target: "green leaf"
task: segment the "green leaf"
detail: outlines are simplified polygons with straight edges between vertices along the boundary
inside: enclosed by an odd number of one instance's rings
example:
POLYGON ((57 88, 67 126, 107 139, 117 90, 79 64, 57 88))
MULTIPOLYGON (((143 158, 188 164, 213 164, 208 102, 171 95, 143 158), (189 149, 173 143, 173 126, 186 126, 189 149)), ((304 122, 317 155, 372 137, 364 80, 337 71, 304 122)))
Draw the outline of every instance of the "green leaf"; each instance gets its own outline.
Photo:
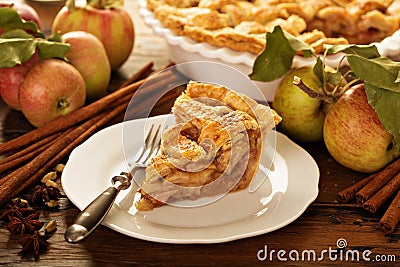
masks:
POLYGON ((325 80, 326 82, 335 86, 339 85, 343 81, 343 77, 340 71, 338 70, 331 70, 333 71, 328 70, 330 71, 325 71, 325 80))
POLYGON ((371 105, 377 114, 379 119, 386 130, 390 132, 394 137, 393 143, 400 149, 400 99, 400 93, 387 90, 377 87, 368 83, 365 83, 364 86, 367 96, 369 104, 371 105))
POLYGON ((8 31, 0 35, 0 38, 4 38, 8 39, 15 38, 35 38, 34 36, 28 33, 24 30, 20 29, 15 29, 8 31))
POLYGON ((365 58, 375 58, 380 57, 380 55, 375 45, 358 45, 351 44, 347 45, 324 45, 324 47, 329 54, 335 54, 339 52, 342 52, 347 54, 351 54, 358 55, 365 58))
POLYGON ((0 68, 9 68, 14 66, 18 64, 21 64, 25 62, 30 59, 35 52, 36 47, 36 43, 35 39, 16 38, 12 39, 4 39, 0 38, 0 68))
POLYGON ((280 26, 275 26, 273 32, 266 33, 266 47, 262 53, 257 57, 253 65, 252 73, 249 75, 251 79, 266 82, 275 80, 285 75, 290 69, 292 65, 293 59, 297 51, 303 51, 304 55, 311 56, 315 51, 309 46, 303 42, 297 39, 288 33, 285 33, 280 26))
POLYGON ((318 58, 317 56, 317 60, 313 67, 313 72, 318 82, 319 87, 323 88, 328 89, 328 87, 332 87, 331 85, 335 86, 341 83, 343 77, 339 70, 331 68, 327 68, 324 63, 319 56, 318 58))
POLYGON ((297 52, 302 51, 304 57, 309 57, 315 54, 313 53, 315 52, 313 48, 304 42, 298 39, 294 36, 287 32, 282 30, 280 26, 276 26, 276 28, 283 32, 283 33, 285 37, 288 41, 291 48, 297 52))
POLYGON ((44 34, 39 30, 35 22, 30 21, 26 21, 22 19, 15 9, 8 7, 3 7, 1 8, 0 9, 0 28, 2 28, 5 32, 12 30, 19 29, 27 31, 33 34, 37 37, 44 38, 44 34))
POLYGON ((0 7, 0 28, 6 31, 0 35, 0 68, 10 68, 18 64, 22 64, 31 58, 37 49, 41 58, 43 59, 50 58, 56 58, 65 59, 65 55, 69 48, 69 44, 62 43, 62 37, 58 34, 54 35, 48 40, 44 39, 44 35, 39 30, 37 26, 34 22, 28 22, 22 19, 15 9, 8 7, 0 7))
POLYGON ((324 64, 322 60, 318 57, 316 62, 314 66, 313 67, 313 72, 318 81, 319 87, 324 87, 325 80, 324 77, 324 64))
POLYGON ((376 58, 372 59, 367 59, 357 55, 347 55, 347 59, 352 70, 357 76, 359 78, 365 82, 376 87, 388 90, 395 92, 400 92, 399 74, 400 68, 400 62, 395 62, 387 58, 383 57, 376 58))
POLYGON ((58 42, 64 42, 62 36, 61 32, 59 31, 57 32, 48 38, 49 41, 58 42))
POLYGON ((0 38, 0 68, 10 68, 16 65, 21 64, 25 62, 31 58, 38 48, 39 55, 41 59, 52 58, 56 58, 65 59, 65 56, 71 45, 65 43, 55 42, 49 41, 44 39, 34 38, 26 39, 28 38, 12 38, 8 39, 4 38, 0 38))
POLYGON ((39 54, 40 58, 44 59, 49 58, 54 58, 65 59, 65 56, 69 49, 70 49, 70 45, 65 43, 53 42, 44 40, 39 42, 38 41, 38 46, 39 54))

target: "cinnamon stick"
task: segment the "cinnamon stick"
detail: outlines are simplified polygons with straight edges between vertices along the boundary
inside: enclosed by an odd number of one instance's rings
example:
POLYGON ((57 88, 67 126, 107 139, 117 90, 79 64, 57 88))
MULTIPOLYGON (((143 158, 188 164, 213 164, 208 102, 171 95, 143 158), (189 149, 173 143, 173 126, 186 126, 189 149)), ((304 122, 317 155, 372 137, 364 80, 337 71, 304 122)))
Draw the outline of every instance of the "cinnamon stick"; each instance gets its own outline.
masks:
MULTIPOLYGON (((63 133, 59 132, 44 138, 35 143, 30 145, 24 149, 21 150, 7 157, 0 161, 0 174, 13 170, 15 167, 19 166, 28 161, 42 152, 51 144, 54 139, 63 133)), ((110 108, 121 105, 125 104, 130 100, 131 96, 127 95, 113 103, 110 108)), ((67 131, 71 129, 67 129, 67 131)), ((123 114, 120 115, 123 116, 123 114)))
POLYGON ((184 87, 180 86, 180 87, 173 88, 175 89, 169 91, 158 100, 156 104, 157 108, 157 110, 153 109, 151 113, 150 112, 151 116, 159 115, 164 114, 171 112, 171 108, 172 108, 175 101, 182 93, 186 87, 184 87))
POLYGON ((35 182, 41 179, 47 172, 50 169, 67 157, 78 145, 82 143, 87 139, 93 134, 103 128, 111 121, 112 121, 123 113, 126 107, 127 106, 121 106, 116 109, 106 114, 105 116, 98 120, 78 137, 61 150, 57 155, 53 157, 47 162, 25 181, 20 186, 15 188, 10 196, 8 196, 7 200, 3 200, 0 196, 0 203, 5 203, 10 199, 35 182))
POLYGON ((130 104, 127 110, 126 119, 137 119, 137 118, 149 116, 151 111, 156 105, 160 108, 161 104, 160 101, 165 102, 177 97, 174 94, 179 86, 188 82, 188 80, 180 74, 173 71, 166 71, 165 73, 159 74, 155 77, 149 79, 149 81, 138 90, 135 95, 132 99, 130 104))
MULTIPOLYGON (((60 135, 63 133, 56 133, 52 135, 51 135, 36 142, 22 150, 19 151, 5 158, 0 161, 0 167, 1 169, 1 165, 5 164, 11 161, 18 159, 23 156, 34 151, 38 149, 44 145, 51 142, 52 141, 60 135)), ((1 170, 0 172, 1 174, 1 170)))
POLYGON ((373 174, 363 179, 356 183, 355 183, 349 187, 344 189, 338 193, 337 193, 336 197, 338 202, 343 203, 347 203, 355 198, 357 192, 361 189, 373 179, 374 179, 377 174, 373 174))
POLYGON ((365 202, 381 188, 389 181, 398 173, 400 172, 400 158, 399 158, 393 162, 383 169, 382 171, 378 172, 376 176, 356 194, 357 202, 361 204, 365 202))
POLYGON ((96 116, 68 132, 58 137, 52 145, 34 159, 27 164, 3 178, 4 182, 0 184, 0 205, 6 202, 33 182, 47 172, 49 163, 55 164, 58 162, 75 148, 79 144, 111 120, 123 113, 126 108, 126 105, 122 105, 101 116, 96 116))
MULTIPOLYGON (((54 142, 54 144, 47 149, 32 160, 20 168, 12 172, 4 177, 0 186, 0 202, 5 196, 9 196, 12 190, 18 187, 29 177, 39 170, 48 160, 57 155, 62 148, 67 144, 70 143, 81 134, 82 131, 92 123, 92 120, 89 120, 77 128, 67 132, 58 137, 54 142)), ((93 120, 99 120, 100 118, 94 116, 93 120)))
MULTIPOLYGON (((152 68, 153 66, 153 62, 149 62, 151 63, 148 63, 143 67, 136 73, 126 80, 120 87, 121 88, 126 86, 141 79, 143 79, 147 77, 152 73, 154 72, 152 68)), ((160 69, 163 70, 164 70, 170 67, 175 65, 176 64, 172 62, 165 65, 165 66, 160 69)))
POLYGON ((119 88, 120 89, 140 80, 143 79, 148 76, 153 72, 152 67, 153 69, 153 62, 149 62, 125 81, 119 88))
POLYGON ((5 173, 14 169, 17 167, 22 165, 22 164, 27 162, 33 158, 38 155, 46 149, 53 143, 49 142, 45 144, 30 152, 24 154, 12 160, 0 164, 0 174, 5 173))
POLYGON ((373 213, 374 213, 392 196, 400 189, 400 173, 399 173, 383 187, 369 199, 363 204, 363 208, 373 213))
POLYGON ((388 234, 393 233, 394 230, 400 221, 400 191, 399 191, 391 203, 389 207, 379 222, 379 224, 383 231, 388 234))

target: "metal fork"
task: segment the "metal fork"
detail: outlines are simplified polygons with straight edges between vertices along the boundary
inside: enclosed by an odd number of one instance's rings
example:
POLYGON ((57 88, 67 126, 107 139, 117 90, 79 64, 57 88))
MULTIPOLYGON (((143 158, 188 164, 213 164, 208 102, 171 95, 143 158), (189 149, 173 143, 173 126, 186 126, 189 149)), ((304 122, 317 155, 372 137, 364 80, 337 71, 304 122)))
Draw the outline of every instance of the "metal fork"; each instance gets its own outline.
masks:
POLYGON ((158 151, 160 146, 161 136, 160 131, 161 125, 156 126, 153 124, 150 128, 149 132, 146 137, 144 144, 134 157, 134 161, 129 164, 131 168, 129 172, 123 172, 111 178, 112 185, 95 199, 83 210, 78 214, 73 223, 67 230, 65 233, 65 239, 71 243, 76 243, 84 239, 91 234, 104 219, 111 208, 119 192, 130 187, 133 176, 138 169, 147 167, 149 161, 158 151), (153 134, 154 130, 157 131, 153 134))

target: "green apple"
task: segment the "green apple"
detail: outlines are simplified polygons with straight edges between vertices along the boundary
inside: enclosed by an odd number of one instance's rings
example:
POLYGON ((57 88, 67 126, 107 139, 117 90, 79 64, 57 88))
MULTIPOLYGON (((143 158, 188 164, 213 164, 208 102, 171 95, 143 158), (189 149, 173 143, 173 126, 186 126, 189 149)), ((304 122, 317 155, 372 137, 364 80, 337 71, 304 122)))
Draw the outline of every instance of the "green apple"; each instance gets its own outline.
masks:
POLYGON ((324 125, 323 134, 324 141, 327 148, 333 158, 342 165, 359 172, 371 173, 380 170, 398 156, 400 155, 400 151, 397 147, 392 145, 393 135, 386 130, 381 123, 374 109, 369 105, 363 84, 348 89, 330 109, 326 116, 324 125))
POLYGON ((66 55, 67 60, 78 69, 85 81, 86 89, 86 96, 88 101, 93 101, 105 95, 110 81, 111 73, 111 68, 104 46, 98 38, 92 34, 82 31, 73 31, 62 35, 62 39, 67 43, 70 44, 70 48, 66 55))
POLYGON ((322 90, 318 84, 317 80, 314 75, 312 67, 303 67, 293 69, 286 74, 278 86, 272 103, 272 106, 282 118, 282 120, 278 126, 279 130, 285 133, 290 137, 301 142, 316 142, 322 140, 323 134, 322 134, 325 115, 323 107, 324 102, 316 98, 311 97, 297 86, 293 82, 295 76, 300 77, 305 85, 318 92, 322 90))

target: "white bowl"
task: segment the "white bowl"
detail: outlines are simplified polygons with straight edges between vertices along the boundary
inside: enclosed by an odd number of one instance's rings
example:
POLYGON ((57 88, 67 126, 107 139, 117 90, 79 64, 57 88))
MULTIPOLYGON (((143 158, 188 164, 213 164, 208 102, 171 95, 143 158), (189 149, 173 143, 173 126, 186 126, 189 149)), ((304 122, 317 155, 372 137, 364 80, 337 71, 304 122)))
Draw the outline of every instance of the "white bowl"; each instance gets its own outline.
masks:
MULTIPOLYGON (((229 48, 225 48, 218 47, 202 42, 198 42, 186 36, 179 36, 175 34, 170 30, 162 26, 161 22, 154 18, 153 12, 148 10, 146 0, 138 0, 139 8, 139 12, 148 26, 158 35, 165 39, 169 47, 170 59, 177 64, 194 61, 211 61, 228 65, 240 71, 248 76, 252 71, 253 64, 257 56, 249 52, 243 52, 235 51, 229 48)), ((400 30, 395 32, 392 36, 386 38, 378 43, 374 43, 382 56, 394 58, 400 55, 400 30)), ((269 82, 255 82, 262 92, 268 101, 272 101, 277 87, 282 78, 269 82)), ((312 66, 315 62, 314 57, 306 58, 299 56, 295 56, 292 67, 312 66)), ((336 68, 343 54, 327 55, 325 63, 330 66, 336 68)))

